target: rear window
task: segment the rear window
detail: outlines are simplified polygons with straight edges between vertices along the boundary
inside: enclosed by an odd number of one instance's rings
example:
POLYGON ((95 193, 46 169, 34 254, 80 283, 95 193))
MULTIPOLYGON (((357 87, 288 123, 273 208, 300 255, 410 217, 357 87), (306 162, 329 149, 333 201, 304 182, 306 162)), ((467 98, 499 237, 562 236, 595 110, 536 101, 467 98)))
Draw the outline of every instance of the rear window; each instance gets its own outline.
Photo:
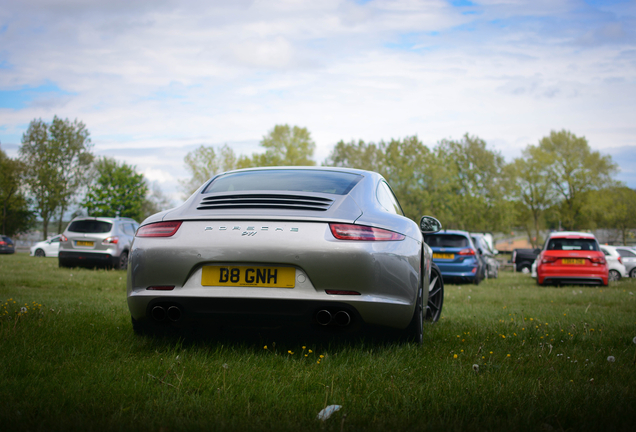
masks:
POLYGON ((558 250, 577 251, 581 250, 586 251, 599 251, 600 249, 595 239, 583 238, 554 238, 549 240, 547 250, 558 250))
POLYGON ((103 221, 95 220, 82 220, 78 221, 75 221, 70 224, 67 230, 71 232, 86 233, 106 233, 110 232, 112 227, 112 223, 103 221))
POLYGON ((431 247, 459 248, 470 246, 469 245, 468 238, 460 235, 446 234, 438 234, 436 235, 424 235, 424 241, 431 247))
POLYGON ((343 195, 347 194, 363 177, 357 174, 329 171, 277 170, 264 170, 262 171, 250 171, 234 173, 223 175, 211 182, 203 193, 211 193, 241 191, 288 191, 301 192, 324 193, 343 195))

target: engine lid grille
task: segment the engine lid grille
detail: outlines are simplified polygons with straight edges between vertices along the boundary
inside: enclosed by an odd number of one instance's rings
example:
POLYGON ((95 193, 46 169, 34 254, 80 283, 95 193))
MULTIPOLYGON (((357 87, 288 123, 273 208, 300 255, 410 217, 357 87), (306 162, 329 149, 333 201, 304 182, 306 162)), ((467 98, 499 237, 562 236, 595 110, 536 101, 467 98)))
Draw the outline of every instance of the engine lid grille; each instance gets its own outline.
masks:
POLYGON ((235 195, 222 195, 210 196, 203 198, 196 210, 246 209, 279 209, 294 210, 327 211, 334 201, 332 199, 313 196, 265 194, 239 194, 235 195))

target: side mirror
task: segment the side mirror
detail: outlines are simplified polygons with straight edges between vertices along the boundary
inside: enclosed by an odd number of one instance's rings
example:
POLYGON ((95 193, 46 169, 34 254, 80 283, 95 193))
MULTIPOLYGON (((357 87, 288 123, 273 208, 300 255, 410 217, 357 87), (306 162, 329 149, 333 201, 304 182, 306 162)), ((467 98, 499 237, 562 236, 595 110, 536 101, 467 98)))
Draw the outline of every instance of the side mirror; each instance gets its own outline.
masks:
POLYGON ((428 234, 435 233, 441 230, 442 226, 440 222, 436 219, 430 216, 423 216, 420 221, 420 229, 423 234, 428 234))

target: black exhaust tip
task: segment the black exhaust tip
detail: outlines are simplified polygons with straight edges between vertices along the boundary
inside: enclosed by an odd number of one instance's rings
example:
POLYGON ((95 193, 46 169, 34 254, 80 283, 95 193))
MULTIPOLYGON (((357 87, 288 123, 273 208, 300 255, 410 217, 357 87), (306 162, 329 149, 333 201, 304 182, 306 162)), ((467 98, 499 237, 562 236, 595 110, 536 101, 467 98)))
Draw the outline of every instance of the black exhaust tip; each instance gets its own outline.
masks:
POLYGON ((320 325, 325 326, 329 325, 332 319, 332 316, 330 312, 326 310, 321 310, 316 313, 316 320, 320 325))
POLYGON ((152 310, 151 314, 153 318, 157 321, 162 321, 166 319, 166 311, 163 307, 159 306, 155 306, 152 310))
POLYGON ((339 326, 346 326, 350 324, 351 320, 351 318, 348 312, 344 311, 339 311, 335 314, 334 319, 335 323, 339 326))
POLYGON ((167 311, 167 316, 171 321, 176 322, 180 320, 182 314, 180 309, 176 306, 170 306, 167 311))

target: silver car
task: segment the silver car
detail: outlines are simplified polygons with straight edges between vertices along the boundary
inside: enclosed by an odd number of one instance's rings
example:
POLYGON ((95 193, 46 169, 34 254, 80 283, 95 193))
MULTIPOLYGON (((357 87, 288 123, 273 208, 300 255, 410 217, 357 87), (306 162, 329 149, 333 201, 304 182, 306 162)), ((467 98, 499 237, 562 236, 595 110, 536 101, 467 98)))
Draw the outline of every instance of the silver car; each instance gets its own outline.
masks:
POLYGON ((636 278, 636 250, 625 246, 616 246, 615 249, 620 254, 622 261, 626 268, 627 274, 632 278, 636 278))
POLYGON ((277 167, 240 170, 221 174, 208 181, 180 207, 151 216, 141 224, 132 247, 128 272, 127 297, 134 330, 140 333, 207 323, 252 328, 279 328, 287 325, 329 332, 343 332, 377 326, 396 330, 421 343, 424 320, 435 321, 440 317, 443 301, 443 283, 439 271, 432 262, 432 251, 422 240, 422 233, 437 232, 442 226, 435 218, 424 216, 419 225, 405 217, 393 192, 382 176, 373 172, 340 168, 277 167))
POLYGON ((135 233, 139 225, 135 220, 129 218, 93 217, 79 217, 72 220, 60 237, 60 243, 58 255, 58 262, 60 267, 86 266, 97 266, 114 267, 118 269, 127 269, 129 254, 135 233))

